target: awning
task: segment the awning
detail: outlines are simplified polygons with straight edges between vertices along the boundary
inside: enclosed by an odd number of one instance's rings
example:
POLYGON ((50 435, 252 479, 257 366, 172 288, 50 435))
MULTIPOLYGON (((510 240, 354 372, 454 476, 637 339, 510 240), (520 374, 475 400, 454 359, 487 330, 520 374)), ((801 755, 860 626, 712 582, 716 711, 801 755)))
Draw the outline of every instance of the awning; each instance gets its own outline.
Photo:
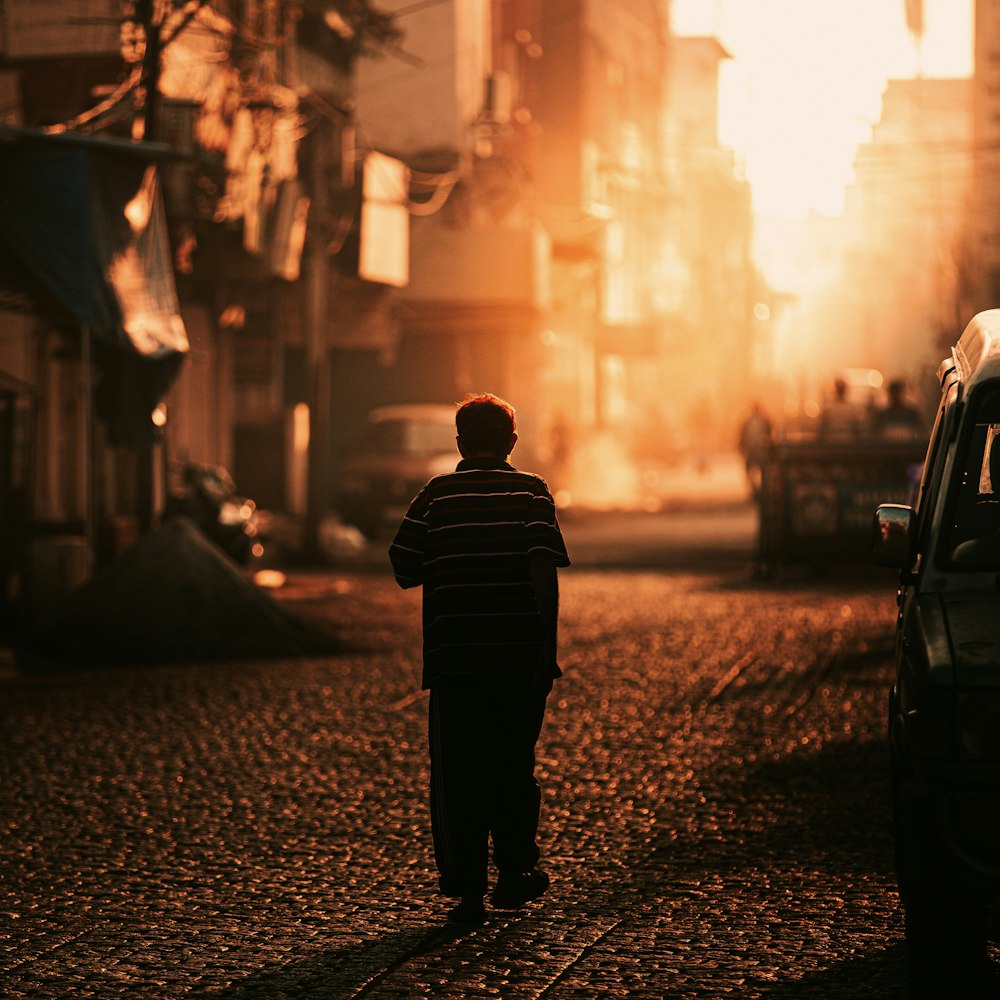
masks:
POLYGON ((93 338, 98 373, 96 411, 107 422, 111 443, 144 448, 154 440, 150 414, 163 397, 189 348, 178 304, 166 220, 155 161, 163 153, 160 146, 78 136, 47 136, 3 129, 0 140, 0 302, 36 312, 60 327, 77 325, 93 338))
MULTIPOLYGON (((137 143, 135 153, 122 143, 106 149, 96 140, 87 145, 52 139, 8 139, 0 142, 0 257, 9 261, 9 270, 28 272, 36 289, 42 289, 101 341, 145 358, 158 359, 187 351, 188 345, 179 311, 165 217, 155 166, 137 143)), ((9 273, 4 284, 12 285, 9 273)))

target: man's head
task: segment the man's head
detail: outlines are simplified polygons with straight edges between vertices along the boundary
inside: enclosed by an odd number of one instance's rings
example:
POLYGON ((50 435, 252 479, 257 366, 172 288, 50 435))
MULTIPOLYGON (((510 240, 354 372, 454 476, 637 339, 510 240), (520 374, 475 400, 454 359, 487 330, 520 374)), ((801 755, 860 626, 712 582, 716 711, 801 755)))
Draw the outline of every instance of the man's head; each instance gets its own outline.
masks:
POLYGON ((486 393, 468 395, 459 406, 455 416, 459 450, 464 458, 483 457, 504 459, 511 453, 517 440, 515 410, 509 403, 496 395, 486 393))

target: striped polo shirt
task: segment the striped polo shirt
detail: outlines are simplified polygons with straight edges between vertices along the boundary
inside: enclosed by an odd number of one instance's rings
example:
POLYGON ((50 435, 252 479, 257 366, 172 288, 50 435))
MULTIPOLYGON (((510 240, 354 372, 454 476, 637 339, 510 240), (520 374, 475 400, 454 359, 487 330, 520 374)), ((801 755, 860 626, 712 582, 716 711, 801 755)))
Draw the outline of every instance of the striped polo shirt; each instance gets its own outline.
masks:
POLYGON ((435 477, 415 496, 388 551, 397 582, 403 589, 423 585, 423 688, 452 675, 494 675, 533 669, 541 652, 544 631, 528 569, 529 556, 541 555, 552 559, 558 567, 570 565, 550 492, 543 478, 519 471, 507 463, 462 460, 455 472, 435 477))

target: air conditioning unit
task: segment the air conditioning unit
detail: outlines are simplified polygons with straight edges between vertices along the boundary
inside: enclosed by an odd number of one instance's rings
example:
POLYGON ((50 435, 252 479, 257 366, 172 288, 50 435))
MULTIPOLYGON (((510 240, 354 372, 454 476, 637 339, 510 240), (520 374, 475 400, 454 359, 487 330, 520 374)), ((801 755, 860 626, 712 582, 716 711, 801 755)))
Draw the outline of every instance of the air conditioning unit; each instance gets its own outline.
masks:
POLYGON ((498 71, 488 75, 485 79, 484 86, 484 98, 482 116, 482 120, 502 125, 509 123, 511 111, 511 81, 509 73, 498 71))

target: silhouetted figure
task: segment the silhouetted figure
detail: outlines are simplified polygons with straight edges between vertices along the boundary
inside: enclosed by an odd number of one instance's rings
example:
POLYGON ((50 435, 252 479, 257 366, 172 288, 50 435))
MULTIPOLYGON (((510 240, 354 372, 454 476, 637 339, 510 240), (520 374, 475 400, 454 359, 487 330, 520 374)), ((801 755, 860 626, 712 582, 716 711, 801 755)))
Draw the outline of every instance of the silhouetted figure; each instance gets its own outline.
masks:
POLYGON ((889 402, 885 407, 877 411, 873 419, 873 429, 877 437, 883 440, 914 441, 928 436, 929 428, 919 410, 905 400, 906 386, 902 380, 897 379, 891 381, 888 386, 889 402))
POLYGON ((865 415, 863 410, 847 398, 847 383, 842 377, 836 377, 834 384, 834 393, 832 398, 828 400, 821 413, 819 429, 820 437, 829 441, 851 441, 861 436, 865 428, 865 415))
POLYGON ((738 444, 739 449, 744 458, 747 482, 752 495, 756 499, 760 494, 763 467, 773 446, 773 425, 759 401, 753 401, 748 415, 741 426, 738 444))
POLYGON ((462 900, 449 914, 449 921, 476 922, 486 917, 482 899, 487 891, 490 838, 498 874, 491 902, 500 909, 516 908, 544 893, 549 877, 536 867, 540 855, 536 842, 541 796, 534 774, 534 750, 541 728, 547 696, 560 672, 556 658, 558 603, 557 567, 570 565, 550 491, 542 478, 516 470, 507 460, 517 440, 514 408, 500 398, 487 394, 467 397, 455 413, 461 459, 455 472, 434 477, 412 502, 388 551, 397 581, 403 589, 423 585, 423 688, 430 688, 429 729, 432 835, 442 894, 462 900))
POLYGON ((711 471, 716 426, 715 411, 712 399, 708 391, 702 391, 696 399, 689 414, 694 468, 698 475, 704 477, 711 471))
POLYGON ((571 429, 565 415, 560 412, 556 414, 549 431, 549 445, 551 472, 547 474, 554 487, 557 491, 570 488, 573 446, 571 429))

